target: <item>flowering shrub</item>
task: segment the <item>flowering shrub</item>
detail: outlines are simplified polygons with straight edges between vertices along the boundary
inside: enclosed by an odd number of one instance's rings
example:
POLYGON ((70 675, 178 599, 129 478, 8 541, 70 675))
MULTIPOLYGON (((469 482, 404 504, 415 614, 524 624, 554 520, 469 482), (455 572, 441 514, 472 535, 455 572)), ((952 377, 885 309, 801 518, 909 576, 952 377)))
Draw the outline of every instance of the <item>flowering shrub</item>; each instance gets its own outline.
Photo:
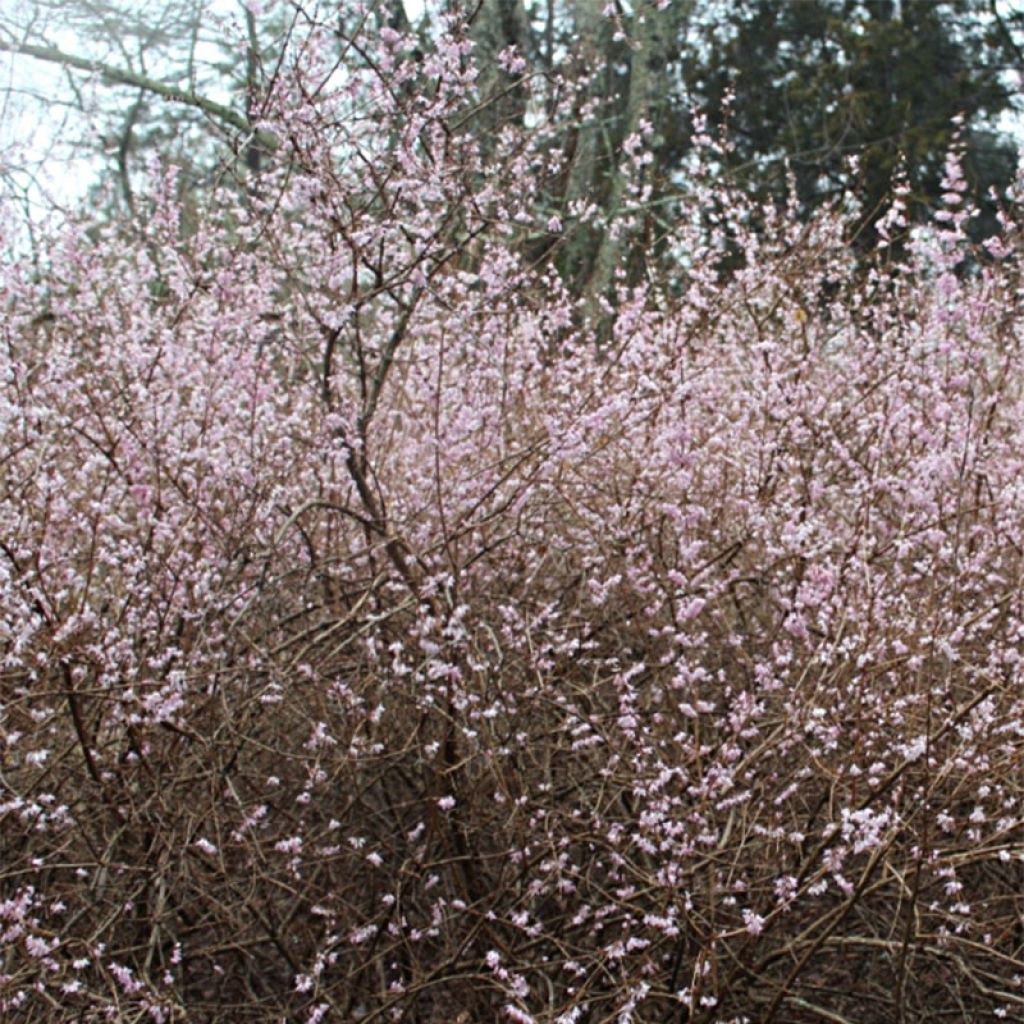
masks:
MULTIPOLYGON (((150 217, 131 231, 75 224, 52 236, 42 265, 10 259, 3 270, 0 366, 0 1011, 6 1020, 89 1021, 850 1021, 1019 1018, 1024 1002, 1021 643, 1024 638, 1024 384, 1017 228, 1010 218, 983 255, 968 252, 956 159, 949 164, 947 207, 902 260, 855 272, 838 218, 802 228, 784 212, 752 211, 720 189, 725 219, 704 236, 699 168, 671 241, 675 270, 630 288, 621 276, 602 343, 595 346, 593 301, 575 296, 529 239, 573 230, 547 207, 546 184, 560 169, 543 116, 481 148, 473 134, 471 50, 452 24, 420 63, 390 30, 358 40, 366 61, 338 82, 327 36, 313 26, 283 67, 261 131, 277 140, 274 170, 246 195, 214 197, 188 233, 170 171, 154 176, 150 217)), ((612 230, 626 230, 644 201, 642 145, 627 154, 628 197, 612 230)), ((882 230, 902 230, 898 204, 882 230)))

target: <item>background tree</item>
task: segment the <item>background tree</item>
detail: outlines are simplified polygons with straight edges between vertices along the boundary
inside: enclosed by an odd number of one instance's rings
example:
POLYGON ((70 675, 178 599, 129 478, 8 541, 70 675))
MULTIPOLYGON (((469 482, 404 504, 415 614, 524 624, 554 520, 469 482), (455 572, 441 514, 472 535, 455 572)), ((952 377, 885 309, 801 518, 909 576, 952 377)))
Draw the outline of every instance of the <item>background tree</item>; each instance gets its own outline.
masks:
MULTIPOLYGON (((67 118, 58 146, 77 173, 93 176, 89 193, 94 204, 108 204, 110 217, 128 225, 143 213, 136 206, 133 181, 153 158, 163 160, 179 168, 178 186, 184 194, 229 179, 242 183, 247 174, 258 173, 263 149, 253 125, 260 115, 260 102, 290 20, 287 8, 258 17, 241 4, 233 14, 207 1, 131 3, 124 0, 71 0, 67 3, 33 0, 10 5, 0 23, 0 49, 12 55, 17 81, 32 81, 39 67, 59 70, 65 88, 62 102, 78 116, 67 118)), ((54 98, 51 94, 25 115, 40 117, 54 98)))
MULTIPOLYGON (((999 116, 1011 109, 1012 97, 1004 71, 1011 53, 1007 39, 996 31, 988 5, 968 0, 894 3, 889 0, 814 0, 782 4, 768 0, 739 0, 720 6, 701 24, 698 59, 686 66, 686 86, 730 138, 727 167, 754 195, 781 201, 787 192, 790 171, 804 217, 824 205, 855 197, 864 211, 857 231, 863 245, 875 241, 872 225, 881 213, 897 171, 907 179, 911 216, 918 219, 939 203, 944 157, 953 137, 953 119, 961 116, 965 171, 971 195, 982 204, 974 230, 980 235, 992 233, 994 209, 987 192, 1005 187, 1014 175, 1016 145, 995 128, 999 116)), ((684 135, 667 156, 671 161, 688 146, 684 135)))
MULTIPOLYGON (((603 301, 615 299, 615 284, 637 284, 658 260, 676 258, 664 245, 682 196, 696 187, 687 170, 693 151, 693 114, 707 111, 712 129, 729 135, 717 168, 753 197, 779 204, 786 198, 791 172, 798 216, 808 218, 824 204, 857 201, 864 212, 854 232, 866 247, 874 241, 874 224, 898 169, 909 186, 912 218, 935 206, 954 117, 962 116, 961 138, 969 187, 981 210, 972 227, 976 237, 992 232, 994 211, 987 190, 1006 186, 1015 172, 1015 143, 998 130, 998 118, 1011 110, 1013 97, 1006 72, 1020 69, 1020 15, 1012 8, 979 0, 898 3, 855 0, 672 2, 601 3, 596 0, 488 0, 408 9, 401 0, 370 7, 372 22, 408 37, 415 53, 428 52, 446 14, 463 16, 480 74, 466 114, 482 148, 493 148, 502 130, 545 117, 553 160, 539 197, 545 222, 558 228, 524 233, 523 243, 534 259, 551 260, 574 292, 589 296, 589 310, 600 320, 603 301), (646 165, 627 171, 626 141, 643 131, 646 165), (544 90, 526 90, 531 79, 545 82, 544 90), (549 115, 560 103, 565 112, 560 122, 549 115)), ((244 6, 212 8, 207 0, 178 4, 38 0, 11 6, 0 28, 0 48, 63 69, 72 104, 89 113, 88 126, 71 137, 78 152, 94 151, 107 189, 128 219, 134 216, 132 176, 156 152, 182 166, 181 189, 201 188, 226 176, 240 183, 265 167, 269 153, 253 128, 288 34, 313 16, 311 8, 285 3, 258 14, 244 6)), ((336 13, 338 60, 348 59, 363 16, 348 7, 336 13)))

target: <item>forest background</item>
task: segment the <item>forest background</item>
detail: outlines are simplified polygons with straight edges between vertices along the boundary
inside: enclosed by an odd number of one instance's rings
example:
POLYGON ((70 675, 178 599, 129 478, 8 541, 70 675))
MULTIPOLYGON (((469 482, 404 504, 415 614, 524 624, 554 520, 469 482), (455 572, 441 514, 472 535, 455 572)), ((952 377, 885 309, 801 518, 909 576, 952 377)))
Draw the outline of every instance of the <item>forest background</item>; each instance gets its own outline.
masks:
MULTIPOLYGON (((847 199, 861 204, 865 245, 897 173, 907 181, 914 218, 936 205, 943 163, 958 118, 967 180, 984 213, 972 229, 979 236, 993 227, 990 189, 1004 190, 1016 171, 1019 136, 1015 129, 1024 63, 1024 11, 996 0, 901 3, 897 0, 671 2, 638 9, 616 3, 494 0, 465 8, 478 58, 500 79, 496 56, 510 45, 528 62, 515 76, 590 71, 586 101, 600 106, 600 117, 562 144, 577 147, 570 193, 610 201, 610 173, 623 142, 641 120, 651 123, 652 224, 686 184, 686 155, 693 150, 693 115, 698 112, 730 139, 720 169, 748 195, 780 201, 793 186, 802 218, 847 199)), ((3 112, 6 186, 38 212, 49 203, 80 202, 86 191, 114 217, 133 214, 133 180, 156 155, 182 168, 181 189, 200 189, 225 171, 223 160, 257 97, 264 95, 288 36, 289 11, 223 3, 54 3, 7 0, 1 13, 6 70, 3 112)), ((398 30, 418 33, 426 43, 438 28, 427 11, 397 2, 374 15, 398 30)), ((560 256, 580 288, 593 272, 598 240, 582 231, 560 256)), ((527 117, 526 105, 512 95, 494 110, 494 123, 527 117)))

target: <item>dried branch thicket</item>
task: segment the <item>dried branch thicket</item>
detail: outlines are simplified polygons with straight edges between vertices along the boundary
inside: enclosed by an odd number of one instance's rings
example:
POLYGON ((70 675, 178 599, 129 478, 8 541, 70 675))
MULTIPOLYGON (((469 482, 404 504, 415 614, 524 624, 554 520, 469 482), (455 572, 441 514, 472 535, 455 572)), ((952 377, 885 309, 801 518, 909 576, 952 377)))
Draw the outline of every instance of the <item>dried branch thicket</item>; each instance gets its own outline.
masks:
MULTIPOLYGON (((579 223, 554 221, 548 203, 570 156, 550 144, 574 103, 537 108, 479 145, 472 43, 454 20, 414 59, 398 30, 369 21, 345 45, 353 66, 339 76, 333 26, 298 27, 258 126, 276 145, 251 192, 213 194, 185 231, 172 170, 150 180, 145 217, 130 230, 82 221, 50 233, 32 260, 6 259, 0 286, 0 1017, 16 1021, 433 1022, 893 1022, 1019 1019, 1024 1004, 1022 599, 1024 412, 1019 230, 1010 201, 1002 235, 972 253, 955 153, 934 227, 906 237, 907 260, 855 271, 840 216, 800 226, 783 210, 751 210, 697 165, 665 248, 675 261, 632 288, 620 271, 608 310, 568 291, 535 240, 568 241, 579 223)), ((621 204, 608 229, 629 232, 645 217, 644 126, 623 153, 621 204)), ((899 193, 879 230, 903 232, 899 193)))

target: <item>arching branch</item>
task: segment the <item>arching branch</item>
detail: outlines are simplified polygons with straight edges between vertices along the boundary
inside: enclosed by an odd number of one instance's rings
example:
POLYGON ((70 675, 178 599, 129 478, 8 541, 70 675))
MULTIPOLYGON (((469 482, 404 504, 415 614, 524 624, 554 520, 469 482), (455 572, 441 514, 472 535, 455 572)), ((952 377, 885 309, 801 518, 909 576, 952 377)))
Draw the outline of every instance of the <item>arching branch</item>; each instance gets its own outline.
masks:
POLYGON ((274 151, 279 143, 274 134, 264 131, 255 131, 247 118, 231 108, 189 90, 170 85, 126 69, 66 52, 58 48, 0 39, 0 51, 23 55, 38 60, 97 75, 114 84, 130 86, 161 97, 171 102, 183 104, 197 109, 223 124, 252 136, 259 146, 274 151))

